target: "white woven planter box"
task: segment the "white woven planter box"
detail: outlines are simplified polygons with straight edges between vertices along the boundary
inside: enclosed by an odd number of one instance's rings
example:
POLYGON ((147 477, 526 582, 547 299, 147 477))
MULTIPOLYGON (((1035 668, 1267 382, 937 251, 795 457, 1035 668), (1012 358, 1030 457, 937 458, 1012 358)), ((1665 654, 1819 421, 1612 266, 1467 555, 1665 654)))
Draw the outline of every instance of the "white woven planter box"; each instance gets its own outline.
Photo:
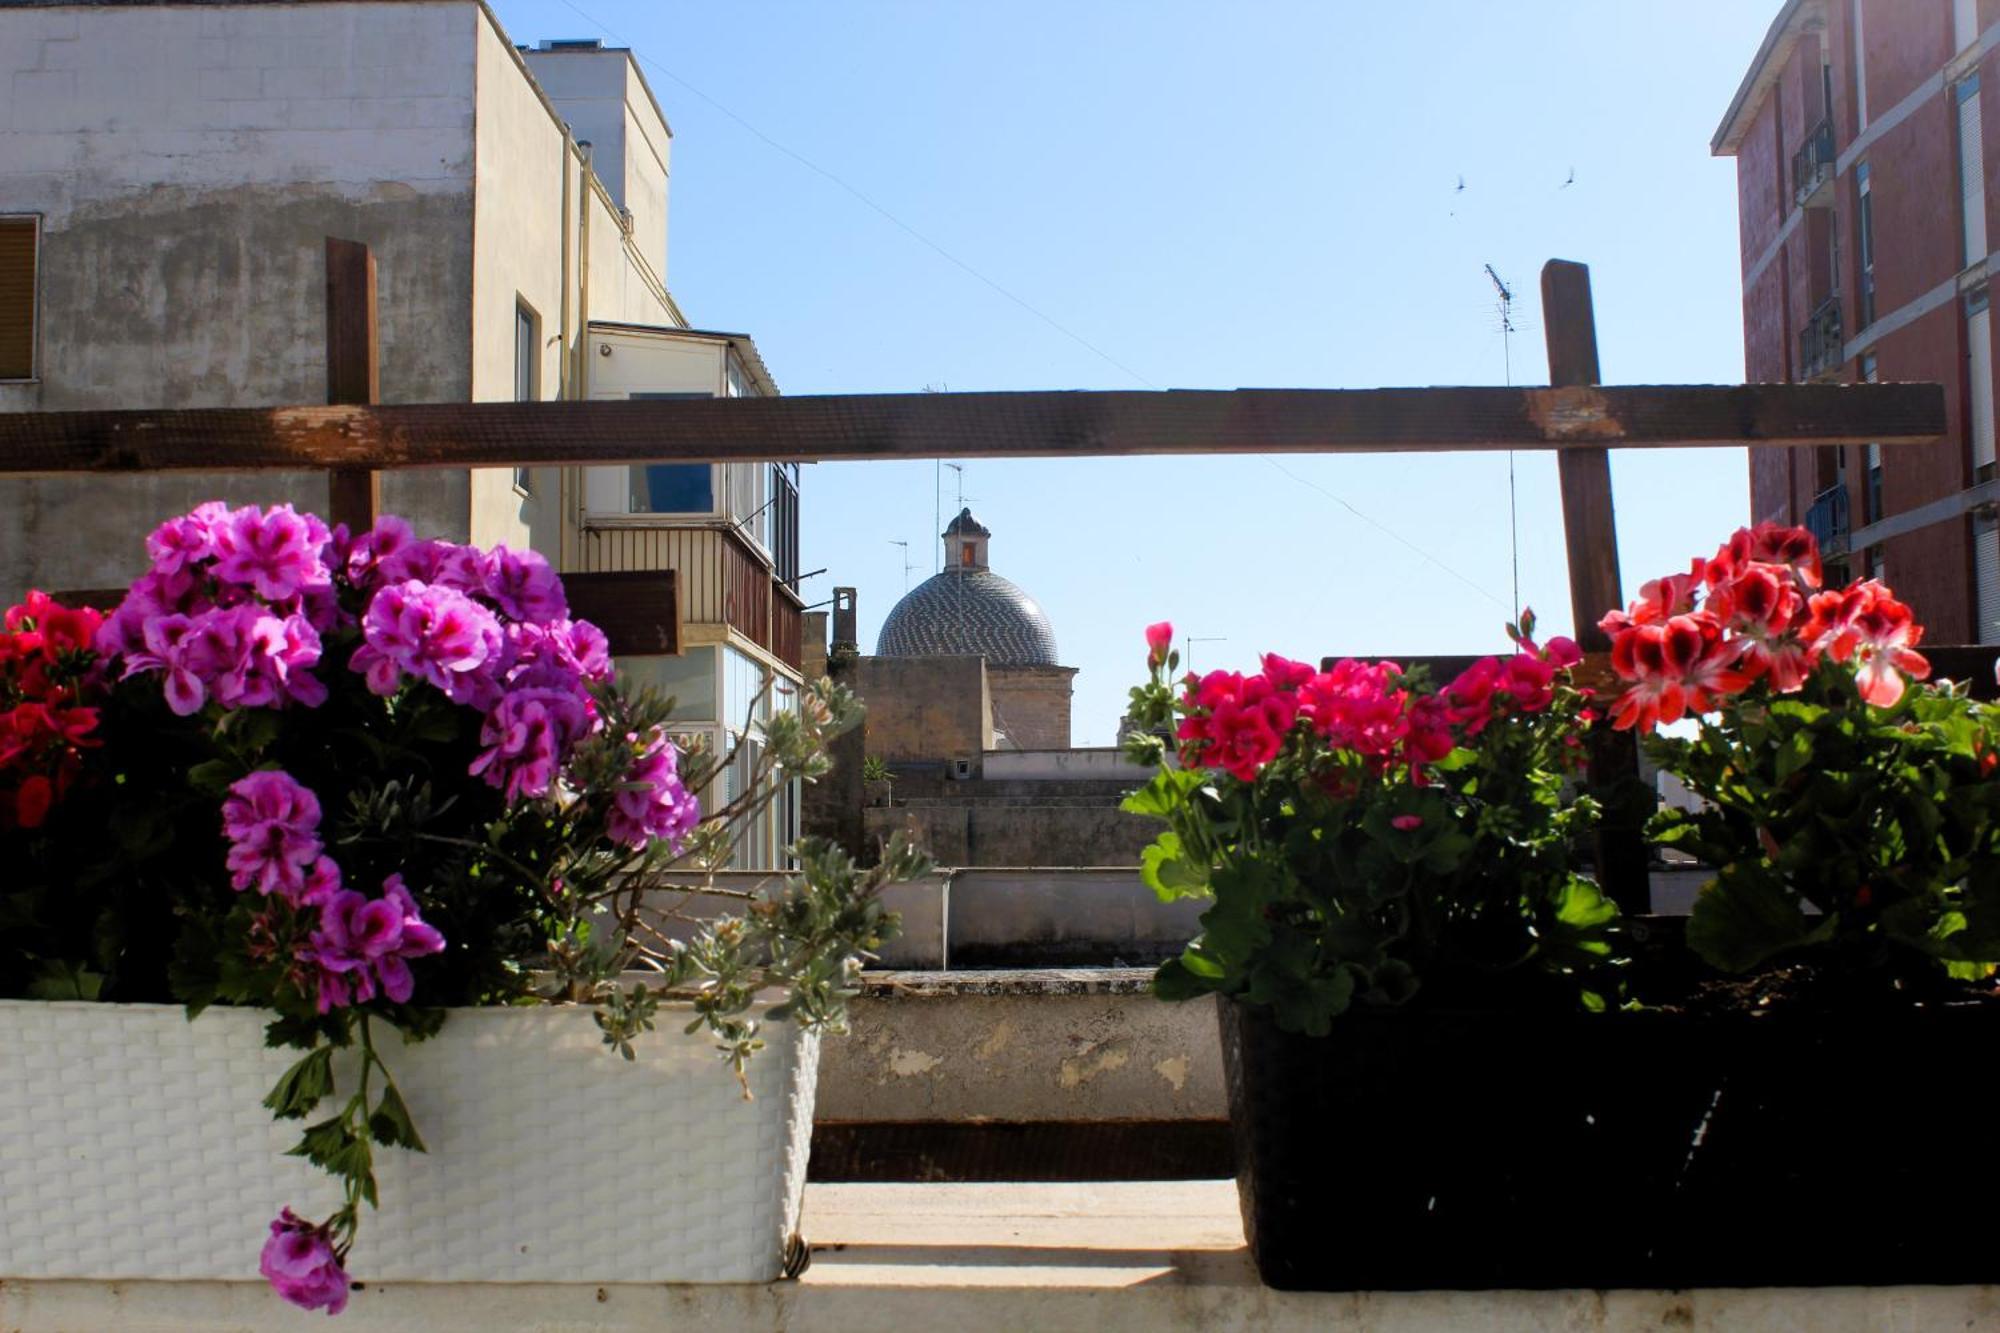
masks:
MULTIPOLYGON (((358 1280, 614 1283, 760 1282, 776 1279, 803 1200, 819 1042, 785 1023, 766 1027, 767 1048, 750 1062, 750 1102, 706 1035, 683 1036, 687 1007, 662 1005, 658 1030, 639 1037, 631 1063, 606 1048, 587 1008, 455 1009, 436 1038, 406 1047, 380 1022, 376 1037, 430 1152, 376 1148, 381 1210, 366 1210, 348 1267, 358 1280)), ((178 1006, 0 1002, 0 1278, 254 1280, 269 1222, 284 1205, 311 1219, 328 1215, 340 1201, 336 1181, 284 1152, 296 1143, 302 1121, 275 1122, 260 1101, 298 1052, 264 1047, 262 1010, 211 1008, 191 1024, 178 1006)), ((352 1092, 352 1074, 336 1060, 339 1098, 352 1092)), ((340 1103, 327 1101, 309 1119, 325 1119, 340 1103)))

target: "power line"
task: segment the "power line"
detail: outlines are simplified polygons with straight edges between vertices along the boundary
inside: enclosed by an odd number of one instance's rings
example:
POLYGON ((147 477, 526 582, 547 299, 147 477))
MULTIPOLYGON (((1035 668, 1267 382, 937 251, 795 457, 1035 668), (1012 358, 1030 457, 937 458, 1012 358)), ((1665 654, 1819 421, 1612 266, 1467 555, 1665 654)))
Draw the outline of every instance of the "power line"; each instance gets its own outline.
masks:
POLYGON ((1296 482, 1325 496, 1341 506, 1355 517, 1403 546, 1427 562, 1448 574, 1498 605, 1506 606, 1504 599, 1393 530, 1365 513, 1341 496, 1284 466, 1268 455, 1257 455, 1265 462, 1296 482))
MULTIPOLYGON (((1513 293, 1489 262, 1484 268, 1498 295, 1498 310, 1503 346, 1503 371, 1505 384, 1511 388, 1511 336, 1516 331, 1512 317, 1513 293)), ((1511 449, 1507 452, 1508 466, 1510 539, 1512 579, 1512 612, 1518 614, 1521 607, 1519 576, 1519 549, 1515 451, 1511 449)))
MULTIPOLYGON (((845 191, 874 212, 975 279, 1144 386, 1158 390, 1161 386, 1051 317, 914 228, 846 180, 795 151, 633 45, 629 40, 569 0, 561 0, 565 7, 632 51, 634 58, 657 71, 733 121, 763 143, 845 191)), ((1293 480, 1329 498, 1357 518, 1492 601, 1500 603, 1501 599, 1478 583, 1361 510, 1341 496, 1279 464, 1268 455, 1258 455, 1266 463, 1293 480)), ((963 468, 947 463, 960 473, 961 496, 963 468)))
POLYGON ((1142 385, 1156 389, 1160 387, 1135 370, 942 246, 837 174, 821 166, 770 135, 648 55, 631 46, 631 42, 568 0, 561 0, 565 6, 612 38, 631 47, 634 56, 723 114, 758 139, 839 188, 956 267, 1142 385))

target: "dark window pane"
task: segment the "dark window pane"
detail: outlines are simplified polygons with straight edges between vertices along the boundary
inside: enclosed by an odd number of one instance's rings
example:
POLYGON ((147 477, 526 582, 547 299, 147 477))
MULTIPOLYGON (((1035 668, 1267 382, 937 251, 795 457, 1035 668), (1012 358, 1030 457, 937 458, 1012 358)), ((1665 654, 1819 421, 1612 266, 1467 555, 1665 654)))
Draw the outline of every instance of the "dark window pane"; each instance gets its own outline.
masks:
POLYGON ((700 513, 713 511, 712 468, 707 464, 661 464, 643 466, 634 470, 641 474, 638 496, 643 504, 642 512, 663 513, 700 513))

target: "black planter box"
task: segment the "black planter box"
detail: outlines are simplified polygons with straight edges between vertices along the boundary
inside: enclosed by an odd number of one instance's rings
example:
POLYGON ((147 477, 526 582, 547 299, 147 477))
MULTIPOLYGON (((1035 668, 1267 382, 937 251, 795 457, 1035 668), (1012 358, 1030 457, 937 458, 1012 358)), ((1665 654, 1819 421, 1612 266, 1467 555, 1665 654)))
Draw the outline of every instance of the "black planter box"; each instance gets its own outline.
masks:
POLYGON ((1934 1007, 1859 1020, 1812 1015, 1546 1014, 1405 1011, 1346 1015, 1324 1039, 1283 1033, 1262 1009, 1226 1001, 1219 1008, 1246 1233, 1265 1283, 1289 1290, 1797 1286, 1982 1283, 2000 1281, 2000 1234, 1987 1193, 2000 1170, 2000 1136, 1991 1127, 2000 1099, 2000 1010, 1991 1005, 1934 1007))

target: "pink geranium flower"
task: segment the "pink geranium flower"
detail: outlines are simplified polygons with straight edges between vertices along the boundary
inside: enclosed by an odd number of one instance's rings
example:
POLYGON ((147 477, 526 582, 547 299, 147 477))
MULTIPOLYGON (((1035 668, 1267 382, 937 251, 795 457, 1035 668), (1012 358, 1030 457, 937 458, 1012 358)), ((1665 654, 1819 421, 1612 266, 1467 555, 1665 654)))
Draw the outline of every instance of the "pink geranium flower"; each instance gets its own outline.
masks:
POLYGON ((289 504, 273 506, 267 513, 252 505, 237 509, 213 525, 214 576, 222 582, 242 585, 268 601, 281 601, 298 595, 309 586, 324 585, 330 576, 320 557, 331 536, 317 518, 299 515, 289 504))
POLYGON ((240 892, 253 888, 266 897, 276 892, 296 902, 308 895, 308 877, 316 872, 323 846, 316 832, 322 812, 315 794, 282 771, 256 772, 232 785, 222 810, 223 830, 231 845, 226 858, 233 888, 240 892))
POLYGON ((271 1233, 260 1255, 260 1271, 282 1299, 307 1310, 324 1308, 329 1315, 339 1315, 348 1303, 350 1283, 327 1227, 305 1222, 286 1207, 270 1225, 271 1233))
POLYGON ((457 589, 411 579, 378 590, 362 616, 364 644, 351 658, 351 668, 364 674, 370 689, 379 694, 393 694, 403 674, 428 682, 456 702, 488 707, 500 694, 495 672, 500 666, 506 638, 494 614, 457 589))
POLYGON ((316 1004, 321 1012, 373 999, 378 992, 397 1003, 408 1002, 414 991, 414 979, 407 961, 441 952, 447 944, 439 931, 421 920, 418 905, 398 873, 384 879, 382 897, 373 899, 353 890, 336 890, 320 904, 320 925, 299 960, 318 967, 316 1004))
MULTIPOLYGON (((677 771, 678 750, 671 740, 656 729, 622 777, 606 824, 610 838, 633 848, 642 848, 655 839, 665 839, 676 853, 700 820, 699 799, 685 788, 677 771)), ((627 738, 638 746, 637 736, 627 738)))

